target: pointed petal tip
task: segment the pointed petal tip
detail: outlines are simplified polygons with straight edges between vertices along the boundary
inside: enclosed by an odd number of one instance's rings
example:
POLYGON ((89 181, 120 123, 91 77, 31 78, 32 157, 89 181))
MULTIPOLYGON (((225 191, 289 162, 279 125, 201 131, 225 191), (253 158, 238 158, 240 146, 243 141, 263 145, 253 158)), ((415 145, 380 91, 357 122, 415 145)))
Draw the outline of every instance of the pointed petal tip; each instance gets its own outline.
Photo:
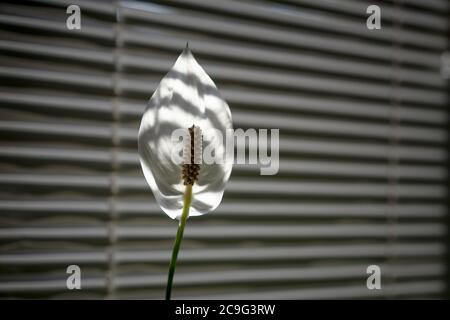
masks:
POLYGON ((186 45, 183 51, 183 54, 187 54, 191 53, 189 46, 189 42, 186 42, 186 45))

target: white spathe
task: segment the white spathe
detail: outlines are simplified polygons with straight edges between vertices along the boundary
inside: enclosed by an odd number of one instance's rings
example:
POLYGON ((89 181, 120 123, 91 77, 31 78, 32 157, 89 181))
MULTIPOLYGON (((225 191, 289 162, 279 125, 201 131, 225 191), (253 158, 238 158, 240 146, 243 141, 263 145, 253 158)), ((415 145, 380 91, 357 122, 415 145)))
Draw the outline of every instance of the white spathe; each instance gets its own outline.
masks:
MULTIPOLYGON (((172 68, 162 80, 150 100, 142 118, 138 138, 138 144, 140 161, 144 175, 158 203, 164 212, 172 218, 180 218, 183 206, 183 196, 186 187, 183 183, 181 172, 182 167, 172 161, 171 154, 174 144, 171 139, 172 133, 175 129, 186 129, 194 125, 201 128, 203 135, 203 144, 208 145, 213 142, 217 145, 216 152, 225 152, 224 142, 222 138, 226 136, 226 129, 233 129, 231 113, 228 105, 219 92, 213 81, 195 59, 187 45, 172 68), (222 133, 221 137, 215 135, 218 131, 222 133)), ((201 164, 198 180, 193 186, 193 196, 189 216, 203 215, 216 209, 220 203, 232 169, 232 162, 226 161, 220 164, 201 164)))

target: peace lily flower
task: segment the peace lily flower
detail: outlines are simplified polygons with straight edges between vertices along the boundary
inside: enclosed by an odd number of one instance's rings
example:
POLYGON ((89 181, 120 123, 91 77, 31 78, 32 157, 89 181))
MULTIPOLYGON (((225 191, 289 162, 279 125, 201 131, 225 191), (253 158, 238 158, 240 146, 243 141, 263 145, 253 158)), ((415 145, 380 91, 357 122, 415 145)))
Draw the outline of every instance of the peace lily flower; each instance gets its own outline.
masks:
POLYGON ((203 146, 212 145, 217 155, 225 157, 225 148, 223 139, 226 135, 226 129, 232 129, 232 121, 230 109, 211 79, 195 59, 187 45, 172 68, 162 80, 150 100, 142 118, 138 139, 140 161, 145 178, 162 210, 173 219, 179 219, 179 226, 173 249, 166 292, 166 299, 170 299, 173 276, 186 221, 189 216, 203 215, 216 209, 220 203, 232 169, 232 162, 224 160, 220 163, 206 164, 201 162, 203 146), (186 138, 183 142, 183 163, 175 163, 171 155, 176 144, 172 139, 172 133, 178 129, 186 129, 186 138))

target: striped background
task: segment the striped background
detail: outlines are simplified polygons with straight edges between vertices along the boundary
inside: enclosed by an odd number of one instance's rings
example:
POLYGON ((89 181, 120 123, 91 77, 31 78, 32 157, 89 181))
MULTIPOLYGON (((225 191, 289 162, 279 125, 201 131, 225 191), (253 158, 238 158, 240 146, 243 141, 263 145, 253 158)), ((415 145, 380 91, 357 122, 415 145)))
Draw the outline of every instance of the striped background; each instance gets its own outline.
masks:
POLYGON ((189 220, 175 277, 174 298, 438 298, 445 296, 448 265, 446 261, 448 202, 448 93, 445 80, 440 73, 442 53, 448 48, 449 2, 445 0, 364 1, 359 0, 217 1, 186 0, 136 1, 39 0, 0 2, 0 298, 163 298, 171 246, 178 225, 159 210, 139 168, 136 140, 140 117, 151 94, 187 42, 201 64, 216 83, 231 107, 235 128, 280 128, 280 173, 275 176, 260 176, 258 169, 235 167, 221 206, 215 213, 189 220), (369 291, 366 287, 366 268, 373 263, 382 266, 382 290, 369 291), (82 268, 82 291, 66 289, 66 267, 74 263, 82 268), (366 29, 366 6, 376 3, 382 8, 382 30, 366 29), (66 30, 66 7, 72 3, 81 6, 81 30, 66 30))

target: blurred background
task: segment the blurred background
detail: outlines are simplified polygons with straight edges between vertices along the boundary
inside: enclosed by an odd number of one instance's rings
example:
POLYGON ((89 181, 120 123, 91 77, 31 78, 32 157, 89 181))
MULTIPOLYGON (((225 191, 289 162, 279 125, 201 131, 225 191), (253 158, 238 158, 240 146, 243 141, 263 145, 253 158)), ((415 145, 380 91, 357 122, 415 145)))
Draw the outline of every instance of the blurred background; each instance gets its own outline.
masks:
POLYGON ((443 55, 449 45, 449 0, 372 1, 368 0, 205 1, 197 0, 137 1, 40 0, 0 2, 0 298, 138 298, 163 299, 169 259, 178 224, 159 209, 141 171, 137 153, 137 132, 143 111, 156 86, 175 61, 187 42, 198 60, 220 88, 232 111, 235 128, 280 128, 280 173, 275 176, 259 176, 259 170, 243 167, 235 168, 220 208, 211 214, 189 219, 174 282, 173 298, 260 298, 264 299, 341 298, 449 298, 448 221, 448 91, 443 55), (382 290, 368 290, 366 268, 373 264, 381 266, 382 290), (67 267, 73 264, 81 266, 81 290, 66 289, 67 267), (68 30, 66 8, 73 3, 81 7, 81 30, 68 30), (368 30, 366 8, 373 3, 381 7, 381 30, 368 30))

